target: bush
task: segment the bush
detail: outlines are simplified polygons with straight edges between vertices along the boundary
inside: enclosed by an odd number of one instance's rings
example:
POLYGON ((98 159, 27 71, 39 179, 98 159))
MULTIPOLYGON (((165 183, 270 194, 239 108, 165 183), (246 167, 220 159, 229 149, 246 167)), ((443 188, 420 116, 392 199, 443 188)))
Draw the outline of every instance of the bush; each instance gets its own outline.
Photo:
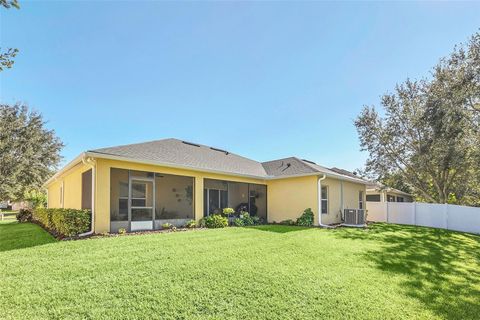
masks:
POLYGON ((201 226, 203 226, 207 228, 223 228, 228 226, 228 219, 217 214, 215 214, 202 218, 201 222, 201 226))
POLYGON ((229 217, 229 216, 234 214, 235 212, 236 211, 232 208, 224 208, 223 211, 223 215, 229 217))
POLYGON ((197 224, 195 220, 192 220, 188 221, 185 225, 186 228, 194 228, 198 225, 197 224))
POLYGON ((312 208, 308 208, 306 209, 305 209, 302 215, 297 219, 296 224, 300 226, 313 226, 314 220, 314 215, 311 209, 312 208))
POLYGON ((238 227, 243 227, 245 225, 243 221, 243 219, 239 218, 235 218, 233 222, 234 225, 238 227))
POLYGON ((263 222, 261 218, 257 216, 252 216, 253 224, 256 225, 262 224, 262 222, 263 222))
POLYGON ((125 232, 127 232, 125 228, 119 228, 118 231, 118 233, 122 235, 125 234, 127 233, 125 232))
POLYGON ((16 216, 16 219, 20 222, 28 222, 32 220, 32 211, 29 209, 20 209, 16 216))
POLYGON ((33 211, 32 219, 38 222, 51 232, 58 235, 70 237, 88 231, 91 223, 91 214, 89 210, 66 209, 54 208, 38 208, 33 211))
POLYGON ((253 219, 248 212, 242 212, 241 217, 245 226, 249 226, 254 225, 254 221, 253 219))
POLYGON ((162 229, 172 229, 173 225, 170 223, 165 223, 161 225, 162 229))

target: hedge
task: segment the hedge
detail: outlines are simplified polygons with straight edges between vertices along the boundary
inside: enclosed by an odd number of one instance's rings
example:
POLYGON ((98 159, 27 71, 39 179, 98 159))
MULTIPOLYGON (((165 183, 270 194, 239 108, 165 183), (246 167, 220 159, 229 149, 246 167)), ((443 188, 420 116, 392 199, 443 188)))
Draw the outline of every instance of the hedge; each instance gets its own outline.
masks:
POLYGON ((66 209, 54 208, 36 208, 33 213, 33 220, 38 222, 51 232, 57 235, 71 237, 87 231, 90 229, 91 219, 91 214, 89 210, 66 209))

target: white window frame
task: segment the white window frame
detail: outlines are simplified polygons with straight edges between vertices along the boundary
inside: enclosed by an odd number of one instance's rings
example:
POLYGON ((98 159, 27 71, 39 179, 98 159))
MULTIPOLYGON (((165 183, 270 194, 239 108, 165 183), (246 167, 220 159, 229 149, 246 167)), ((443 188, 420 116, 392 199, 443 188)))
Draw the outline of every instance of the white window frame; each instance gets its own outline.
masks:
MULTIPOLYGON (((140 177, 138 178, 134 177, 130 179, 136 182, 134 183, 140 183, 145 185, 145 197, 133 197, 133 189, 132 187, 131 194, 131 201, 130 205, 131 209, 152 209, 153 211, 154 205, 150 206, 147 206, 147 194, 148 190, 147 185, 149 182, 153 182, 153 184, 155 183, 153 179, 140 177), (132 206, 133 200, 144 200, 145 202, 145 206, 132 206)), ((153 194, 153 198, 155 196, 154 192, 153 194)), ((153 186, 153 191, 155 190, 153 186)), ((154 204, 154 200, 152 198, 153 202, 154 204)), ((132 182, 129 183, 132 184, 132 182)))
POLYGON ((358 205, 359 207, 357 208, 362 210, 365 209, 364 206, 364 194, 363 190, 360 190, 359 193, 359 201, 358 205))
POLYGON ((321 214, 328 214, 329 212, 329 188, 327 185, 323 185, 322 184, 321 189, 325 188, 326 190, 326 198, 323 198, 323 191, 322 189, 320 193, 321 197, 321 206, 320 208, 321 214), (326 212, 323 212, 323 206, 324 200, 326 203, 326 212))

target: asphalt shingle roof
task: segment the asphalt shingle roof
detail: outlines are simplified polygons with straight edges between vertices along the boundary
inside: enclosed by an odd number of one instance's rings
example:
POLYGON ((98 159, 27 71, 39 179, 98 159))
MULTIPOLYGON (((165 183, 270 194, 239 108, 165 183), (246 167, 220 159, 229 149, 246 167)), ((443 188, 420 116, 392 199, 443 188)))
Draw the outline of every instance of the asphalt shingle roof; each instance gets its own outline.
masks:
POLYGON ((129 159, 182 166, 200 170, 208 170, 243 175, 254 176, 260 178, 270 178, 288 176, 295 176, 313 174, 325 174, 342 179, 355 179, 361 182, 366 182, 359 178, 344 174, 316 164, 310 161, 292 157, 265 162, 261 163, 229 152, 224 150, 171 138, 141 143, 110 147, 92 150, 87 152, 116 156, 129 159))
POLYGON ((105 154, 129 158, 139 160, 143 160, 190 167, 200 169, 212 170, 252 176, 266 177, 267 175, 261 163, 226 151, 199 144, 194 144, 175 139, 164 139, 155 141, 90 150, 90 152, 105 154))

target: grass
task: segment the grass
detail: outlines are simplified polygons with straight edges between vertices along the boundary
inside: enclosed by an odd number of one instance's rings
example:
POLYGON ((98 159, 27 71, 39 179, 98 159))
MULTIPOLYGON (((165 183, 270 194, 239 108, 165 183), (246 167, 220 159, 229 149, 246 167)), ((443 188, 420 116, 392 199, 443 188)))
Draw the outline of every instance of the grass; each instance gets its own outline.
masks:
POLYGON ((303 319, 307 318, 350 319, 477 319, 480 312, 480 236, 418 227, 377 224, 367 229, 339 229, 331 230, 282 226, 267 226, 101 238, 77 241, 56 241, 37 226, 29 224, 0 223, 0 276, 1 318, 10 319, 147 319, 303 319))

